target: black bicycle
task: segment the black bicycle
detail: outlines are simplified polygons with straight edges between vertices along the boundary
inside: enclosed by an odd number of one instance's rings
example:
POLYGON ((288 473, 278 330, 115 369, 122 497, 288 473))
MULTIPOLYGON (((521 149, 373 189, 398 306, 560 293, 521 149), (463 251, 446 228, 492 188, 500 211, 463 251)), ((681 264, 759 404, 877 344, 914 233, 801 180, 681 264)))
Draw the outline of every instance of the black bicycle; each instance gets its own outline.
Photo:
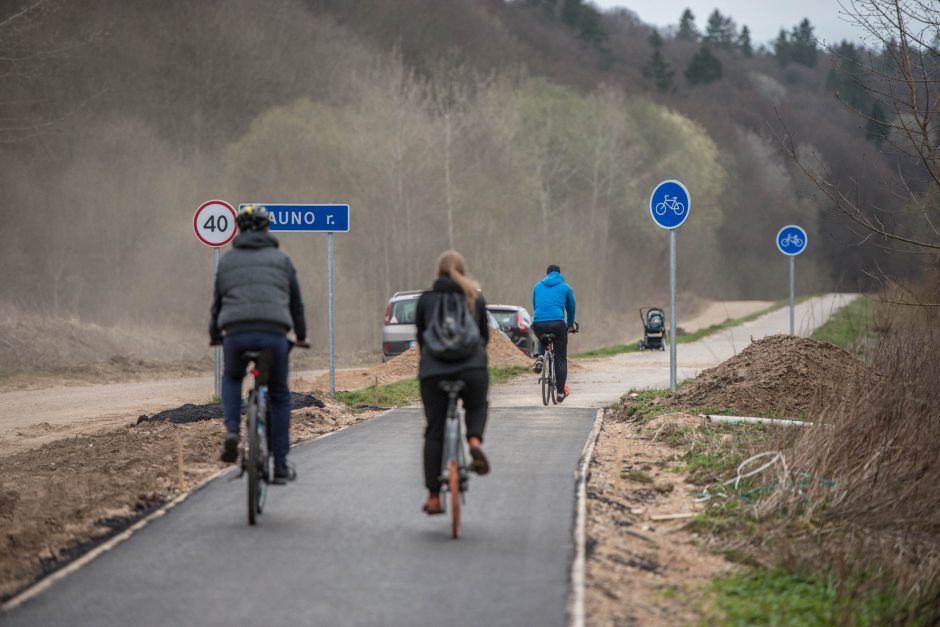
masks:
POLYGON ((551 404, 557 404, 557 394, 555 373, 554 350, 554 341, 558 338, 554 333, 540 335, 539 339, 545 348, 541 375, 539 379, 541 386, 543 405, 547 406, 551 400, 551 404))
POLYGON ((445 429, 444 446, 444 454, 442 460, 442 473, 440 479, 442 491, 450 494, 452 531, 452 538, 458 539, 460 531, 460 509, 465 497, 469 475, 464 444, 462 424, 457 404, 458 396, 465 386, 464 381, 441 381, 440 388, 447 393, 449 399, 445 429))
MULTIPOLYGON (((241 357, 244 363, 250 367, 249 372, 255 381, 246 401, 246 419, 247 423, 246 438, 242 441, 240 455, 241 471, 239 477, 247 474, 248 480, 247 500, 249 525, 255 525, 258 517, 262 512, 266 498, 268 485, 282 485, 287 482, 277 480, 274 475, 274 459, 269 445, 270 437, 268 390, 267 386, 274 360, 273 350, 245 351, 241 357)), ((291 342, 290 347, 310 347, 307 343, 291 342)))
MULTIPOLYGON (((555 367, 554 342, 557 338, 557 334, 549 333, 540 335, 539 340, 545 348, 541 375, 539 379, 541 386, 543 405, 547 406, 550 401, 553 405, 558 403, 557 394, 555 367)), ((568 328, 568 333, 575 333, 579 332, 579 324, 576 322, 573 326, 568 328)))
POLYGON ((267 485, 274 483, 273 460, 269 446, 269 410, 267 385, 273 361, 273 352, 268 349, 258 351, 248 351, 242 354, 243 361, 251 366, 249 371, 254 379, 254 383, 249 393, 246 405, 247 428, 245 437, 242 441, 240 454, 241 462, 241 472, 238 477, 248 474, 248 525, 255 525, 258 517, 262 512, 266 497, 267 485))

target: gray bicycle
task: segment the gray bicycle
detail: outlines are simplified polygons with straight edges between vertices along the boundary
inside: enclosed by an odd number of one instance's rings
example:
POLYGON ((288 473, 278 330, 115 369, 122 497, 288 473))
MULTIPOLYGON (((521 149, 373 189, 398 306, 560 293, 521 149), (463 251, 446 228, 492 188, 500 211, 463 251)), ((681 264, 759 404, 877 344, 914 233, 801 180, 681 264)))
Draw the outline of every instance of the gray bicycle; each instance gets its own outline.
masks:
MULTIPOLYGON (((444 454, 442 458, 442 469, 440 479, 442 491, 450 494, 450 504, 452 528, 452 538, 459 538, 461 526, 460 510, 465 498, 469 476, 469 470, 466 458, 462 423, 457 404, 459 394, 465 388, 465 382, 458 380, 449 380, 440 382, 440 387, 449 397, 444 436, 444 454)), ((447 501, 443 498, 442 503, 447 501)))

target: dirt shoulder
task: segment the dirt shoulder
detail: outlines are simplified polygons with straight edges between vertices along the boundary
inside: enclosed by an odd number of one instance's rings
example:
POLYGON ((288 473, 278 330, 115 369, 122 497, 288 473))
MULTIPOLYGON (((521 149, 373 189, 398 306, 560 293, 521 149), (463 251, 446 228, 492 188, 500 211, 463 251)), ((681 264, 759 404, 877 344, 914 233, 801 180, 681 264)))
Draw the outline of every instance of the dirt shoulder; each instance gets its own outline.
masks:
POLYGON ((702 419, 687 413, 669 413, 643 424, 628 422, 621 413, 606 412, 591 463, 587 489, 587 525, 586 614, 587 624, 601 626, 677 624, 693 623, 699 616, 703 600, 702 586, 711 580, 734 572, 735 566, 702 546, 701 537, 686 528, 690 517, 700 511, 691 495, 699 489, 690 483, 678 450, 664 442, 663 434, 678 428, 694 428, 702 419))
MULTIPOLYGON (((0 473, 0 567, 0 600, 5 600, 43 576, 55 570, 132 524, 135 520, 190 489, 226 467, 216 460, 224 429, 220 420, 183 424, 147 422, 59 439, 34 449, 0 457, 5 472, 0 473)), ((375 413, 352 413, 339 403, 326 400, 326 407, 297 410, 292 413, 291 441, 304 441, 372 417, 375 413)))

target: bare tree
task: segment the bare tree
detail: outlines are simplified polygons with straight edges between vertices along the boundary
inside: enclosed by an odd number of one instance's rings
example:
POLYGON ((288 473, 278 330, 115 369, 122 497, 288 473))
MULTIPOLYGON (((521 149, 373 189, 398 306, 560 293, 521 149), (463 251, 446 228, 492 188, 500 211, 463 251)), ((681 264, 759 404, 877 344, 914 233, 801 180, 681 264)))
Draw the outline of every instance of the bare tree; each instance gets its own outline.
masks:
MULTIPOLYGON (((852 67, 855 82, 888 113, 883 118, 844 102, 884 139, 882 146, 892 153, 897 165, 893 180, 887 182, 894 194, 906 208, 897 210, 866 203, 858 191, 858 180, 847 187, 839 184, 820 160, 800 149, 800 142, 785 129, 784 146, 799 167, 831 201, 838 212, 848 219, 862 242, 870 242, 891 252, 921 256, 934 267, 940 255, 940 52, 937 45, 940 28, 940 6, 932 0, 846 0, 840 3, 846 15, 862 29, 868 42, 881 48, 880 54, 870 53, 867 62, 842 56, 842 61, 852 67)), ((896 278, 876 267, 872 274, 898 288, 902 284, 896 278)), ((918 299, 905 299, 904 303, 936 306, 940 303, 926 303, 918 299)), ((904 289, 910 296, 915 292, 904 289)))

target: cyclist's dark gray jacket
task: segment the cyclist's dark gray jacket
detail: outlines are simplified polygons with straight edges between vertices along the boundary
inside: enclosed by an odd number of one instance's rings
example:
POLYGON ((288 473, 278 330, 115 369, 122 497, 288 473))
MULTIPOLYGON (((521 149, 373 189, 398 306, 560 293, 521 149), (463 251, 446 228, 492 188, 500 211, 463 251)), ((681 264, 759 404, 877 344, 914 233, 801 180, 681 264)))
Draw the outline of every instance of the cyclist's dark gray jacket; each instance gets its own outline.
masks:
POLYGON ((418 373, 419 379, 425 379, 429 377, 451 375, 470 369, 487 368, 487 354, 486 347, 489 336, 489 328, 487 320, 485 301, 481 293, 476 299, 474 316, 481 334, 481 342, 476 352, 465 360, 455 362, 439 360, 423 349, 423 333, 433 316, 441 294, 448 292, 462 292, 460 286, 450 277, 446 276, 436 279, 431 291, 424 292, 418 300, 416 311, 417 340, 421 351, 418 373))
POLYGON ((221 257, 216 278, 209 326, 210 340, 218 342, 223 330, 228 334, 250 331, 286 333, 293 327, 298 340, 306 340, 306 327, 303 304, 294 266, 286 254, 278 250, 279 242, 267 232, 244 232, 234 237, 232 250, 221 257))

